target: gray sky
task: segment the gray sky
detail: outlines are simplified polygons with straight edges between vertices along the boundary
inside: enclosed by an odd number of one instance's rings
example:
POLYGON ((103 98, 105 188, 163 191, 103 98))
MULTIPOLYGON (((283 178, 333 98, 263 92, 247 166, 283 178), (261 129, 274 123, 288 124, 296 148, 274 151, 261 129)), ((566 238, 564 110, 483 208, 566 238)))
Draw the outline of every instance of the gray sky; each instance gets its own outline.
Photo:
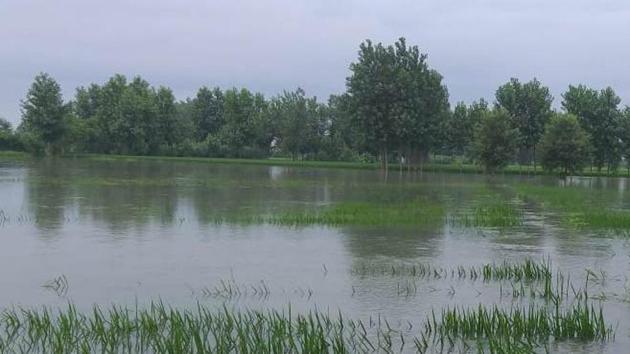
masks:
POLYGON ((215 1, 169 0, 56 0, 0 0, 0 115, 16 123, 20 115, 19 103, 37 72, 47 71, 63 86, 65 99, 71 98, 77 86, 103 82, 114 73, 142 76, 154 85, 169 85, 180 99, 193 95, 199 86, 245 87, 271 95, 300 86, 309 94, 326 99, 329 94, 343 92, 350 62, 355 60, 359 43, 366 38, 390 44, 402 35, 429 55, 429 64, 442 73, 448 86, 452 103, 484 97, 491 100, 497 87, 511 77, 527 80, 535 76, 551 88, 558 104, 562 93, 570 83, 583 83, 599 88, 609 85, 628 103, 630 97, 630 5, 627 1, 545 0, 383 0, 219 0, 215 1))

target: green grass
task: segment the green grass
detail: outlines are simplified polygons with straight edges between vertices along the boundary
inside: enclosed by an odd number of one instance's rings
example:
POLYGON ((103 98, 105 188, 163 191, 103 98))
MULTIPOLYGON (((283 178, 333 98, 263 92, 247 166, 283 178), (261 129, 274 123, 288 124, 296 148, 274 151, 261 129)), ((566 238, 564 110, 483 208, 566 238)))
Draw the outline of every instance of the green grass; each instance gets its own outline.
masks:
POLYGON ((172 353, 335 353, 411 351, 426 352, 431 348, 443 351, 460 344, 466 347, 476 345, 479 352, 512 352, 509 348, 535 348, 553 341, 578 340, 582 342, 609 340, 614 334, 612 328, 605 320, 601 310, 580 302, 563 310, 558 304, 554 308, 538 307, 504 309, 496 307, 458 308, 446 308, 439 317, 434 313, 427 318, 419 332, 394 328, 384 319, 366 324, 359 320, 347 320, 341 313, 331 314, 315 310, 305 314, 294 314, 291 309, 263 311, 230 309, 230 308, 211 309, 200 304, 190 309, 178 309, 159 303, 152 303, 147 308, 112 306, 106 309, 96 306, 86 312, 81 312, 72 304, 60 309, 43 308, 39 309, 17 308, 0 311, 0 352, 105 353, 139 353, 143 352, 172 353))
POLYGON ((346 202, 336 204, 330 207, 325 207, 318 210, 314 209, 300 212, 282 212, 266 217, 265 221, 271 224, 288 225, 309 225, 313 224, 330 225, 421 225, 441 223, 444 217, 444 210, 439 202, 422 199, 418 199, 410 202, 388 203, 346 202))
POLYGON ((30 155, 24 152, 14 151, 0 151, 0 159, 6 159, 21 160, 26 159, 30 157, 30 155))
POLYGON ((107 353, 129 352, 184 353, 296 353, 351 352, 368 350, 375 346, 367 338, 365 327, 360 323, 346 320, 340 315, 336 316, 315 312, 304 315, 295 315, 289 311, 242 311, 226 309, 214 310, 198 305, 196 309, 185 310, 168 307, 160 303, 153 303, 147 309, 129 308, 113 306, 107 310, 95 306, 89 313, 81 313, 72 305, 57 311, 46 308, 40 310, 24 309, 5 310, 0 317, 0 352, 107 353))
MULTIPOLYGON (((260 165, 271 166, 287 166, 321 168, 366 169, 376 170, 381 168, 380 163, 368 162, 324 161, 300 160, 292 160, 288 158, 275 158, 253 159, 197 157, 153 156, 118 155, 98 154, 89 154, 85 153, 64 156, 68 158, 82 158, 97 161, 135 161, 148 160, 203 163, 230 164, 260 165)), ((467 163, 448 163, 442 162, 437 160, 413 167, 413 171, 456 173, 484 174, 483 166, 467 163)), ((558 175, 558 173, 545 171, 539 166, 536 170, 531 166, 513 164, 498 172, 498 174, 533 175, 558 175)), ((608 173, 604 170, 599 171, 586 168, 576 175, 583 176, 630 176, 627 170, 621 169, 615 172, 608 173)), ((0 151, 0 157, 25 159, 31 156, 24 152, 0 151)), ((397 163, 390 163, 390 173, 396 173, 401 169, 397 163)), ((406 170, 407 166, 403 166, 402 171, 406 170)))
POLYGON ((453 224, 468 227, 511 227, 523 225, 523 216, 521 210, 506 202, 504 203, 490 203, 486 205, 481 205, 473 207, 471 211, 456 214, 451 217, 449 221, 453 224))
POLYGON ((509 204, 483 205, 474 207, 471 211, 466 211, 447 217, 443 202, 437 199, 426 197, 421 197, 408 201, 387 201, 382 198, 378 201, 362 202, 341 202, 326 206, 293 211, 279 210, 271 214, 247 214, 251 211, 216 216, 213 221, 217 223, 264 224, 287 226, 325 225, 330 226, 356 225, 365 226, 409 226, 438 225, 448 222, 452 224, 467 227, 515 227, 523 224, 522 211, 509 204))
POLYGON ((515 307, 508 310, 494 306, 490 308, 480 305, 476 309, 448 308, 442 311, 441 316, 437 317, 433 314, 425 323, 425 332, 427 336, 439 341, 445 338, 479 339, 506 339, 508 343, 513 342, 521 342, 531 346, 548 343, 551 339, 558 341, 573 339, 584 341, 603 341, 611 339, 614 333, 612 327, 605 321, 602 309, 590 306, 586 303, 579 302, 566 309, 562 309, 558 303, 550 310, 544 307, 530 306, 526 308, 515 307))
POLYGON ((598 190, 579 187, 561 187, 522 185, 516 187, 517 192, 524 201, 533 201, 539 204, 542 208, 556 212, 564 223, 570 227, 618 230, 630 229, 630 210, 617 209, 613 206, 617 197, 606 190, 598 190))
POLYGON ((356 265, 351 268, 351 274, 361 276, 375 275, 398 276, 404 276, 420 278, 447 279, 460 279, 490 281, 498 281, 507 280, 515 282, 525 281, 527 282, 547 280, 552 278, 552 268, 549 261, 535 261, 527 258, 524 262, 518 263, 514 263, 507 261, 500 263, 490 263, 479 266, 472 266, 468 267, 460 266, 450 268, 437 266, 429 264, 416 263, 408 264, 401 263, 397 264, 383 264, 363 263, 356 265))

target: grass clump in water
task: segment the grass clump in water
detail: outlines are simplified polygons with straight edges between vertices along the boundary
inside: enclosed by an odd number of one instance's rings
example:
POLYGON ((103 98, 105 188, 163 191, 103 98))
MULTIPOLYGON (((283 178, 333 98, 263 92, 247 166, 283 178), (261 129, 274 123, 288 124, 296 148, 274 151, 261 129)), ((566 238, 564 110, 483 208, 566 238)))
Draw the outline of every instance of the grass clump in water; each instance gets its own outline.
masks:
POLYGON ((426 199, 418 199, 413 201, 393 203, 365 202, 346 202, 327 207, 299 212, 287 212, 270 215, 264 219, 270 224, 289 225, 307 225, 311 224, 330 225, 419 225, 442 223, 444 219, 444 209, 439 202, 426 199))
POLYGON ((590 228, 616 230, 630 229, 630 210, 625 210, 614 206, 616 198, 608 193, 604 190, 593 190, 580 187, 560 187, 538 186, 525 185, 517 188, 519 194, 521 198, 539 203, 545 208, 558 212, 563 222, 573 227, 580 228, 586 227, 590 228))
POLYGON ((473 208, 472 211, 454 215, 450 220, 452 224, 468 227, 508 227, 519 226, 523 224, 523 216, 521 211, 513 205, 508 203, 501 203, 499 204, 480 205, 473 208))
POLYGON ((493 263, 470 267, 460 266, 450 268, 421 263, 413 264, 384 264, 362 263, 354 266, 350 271, 355 275, 364 276, 373 275, 406 276, 421 278, 474 280, 493 281, 497 281, 508 280, 517 282, 524 281, 544 281, 552 279, 552 268, 549 261, 537 261, 527 258, 523 263, 513 263, 506 260, 502 263, 493 263))
POLYGON ((427 338, 431 338, 433 343, 438 343, 442 345, 446 342, 452 343, 453 339, 470 340, 476 340, 481 350, 487 345, 489 352, 505 352, 501 350, 491 350, 493 346, 530 348, 546 344, 551 340, 560 341, 574 339, 585 341, 602 341, 609 340, 614 334, 612 327, 605 322, 602 310, 589 305, 585 302, 580 302, 565 310, 561 309, 558 302, 551 311, 545 307, 514 308, 507 310, 496 307, 488 308, 482 305, 474 309, 446 308, 438 320, 434 314, 425 322, 424 343, 428 343, 427 338))
MULTIPOLYGON (((317 312, 301 315, 293 315, 290 309, 286 312, 237 311, 226 309, 215 311, 198 305, 196 309, 181 310, 154 303, 147 309, 131 309, 114 306, 107 310, 97 307, 87 314, 79 313, 73 305, 57 312, 46 308, 39 310, 5 310, 0 317, 0 352, 25 352, 84 353, 101 352, 212 353, 291 353, 360 352, 373 351, 377 348, 368 338, 368 334, 361 322, 347 321, 341 316, 331 316, 317 312)), ((380 335, 383 343, 392 342, 384 330, 380 335)))

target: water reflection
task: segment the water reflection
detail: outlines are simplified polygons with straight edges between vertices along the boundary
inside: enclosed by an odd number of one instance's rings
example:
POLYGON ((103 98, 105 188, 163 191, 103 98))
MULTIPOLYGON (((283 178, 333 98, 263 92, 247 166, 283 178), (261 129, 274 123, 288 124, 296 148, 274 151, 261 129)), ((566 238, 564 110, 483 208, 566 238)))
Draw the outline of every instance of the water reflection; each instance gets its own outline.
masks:
MULTIPOLYGON (((538 203, 517 198, 514 186, 520 183, 583 188, 585 197, 602 199, 609 207, 628 208, 627 179, 484 176, 465 174, 390 174, 387 180, 376 171, 340 170, 146 161, 127 162, 60 159, 0 164, 0 209, 10 219, 0 227, 0 279, 7 280, 0 295, 0 307, 4 304, 64 304, 66 300, 40 290, 43 283, 62 274, 69 278, 69 298, 81 304, 123 302, 159 297, 177 304, 195 303, 200 289, 234 277, 239 282, 251 284, 266 280, 273 296, 246 305, 283 307, 288 301, 308 309, 317 306, 333 309, 339 307, 356 318, 378 313, 402 323, 421 320, 426 312, 444 305, 499 301, 496 290, 447 281, 438 284, 417 283, 418 296, 400 296, 400 290, 409 284, 399 277, 353 275, 352 268, 365 263, 383 264, 418 263, 452 266, 548 257, 579 278, 587 267, 606 270, 616 295, 624 294, 624 278, 630 270, 630 247, 617 236, 567 227, 538 203), (443 207, 444 215, 420 227, 369 227, 347 226, 280 227, 265 225, 216 224, 220 218, 322 208, 338 202, 406 202, 424 199, 443 207), (524 225, 506 228, 472 228, 447 222, 449 217, 482 203, 511 203, 524 213, 524 225), (296 295, 295 289, 313 289, 313 298, 296 295)), ((610 315, 630 315, 626 306, 610 315)))

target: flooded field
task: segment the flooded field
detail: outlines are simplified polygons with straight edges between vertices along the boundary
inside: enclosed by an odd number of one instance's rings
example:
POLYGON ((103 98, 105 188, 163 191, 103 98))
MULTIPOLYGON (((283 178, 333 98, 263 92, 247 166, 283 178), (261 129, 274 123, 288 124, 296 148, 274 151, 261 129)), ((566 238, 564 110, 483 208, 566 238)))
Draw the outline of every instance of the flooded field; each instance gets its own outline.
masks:
MULTIPOLYGON (((233 321, 225 317, 242 315, 241 331, 276 331, 301 316, 319 316, 326 325, 298 328, 315 332, 349 351, 407 352, 472 351, 502 348, 506 351, 625 353, 630 343, 630 198, 627 179, 488 176, 470 174, 390 173, 386 178, 378 171, 208 164, 167 161, 98 161, 86 159, 60 159, 54 160, 0 161, 0 308, 21 317, 20 307, 42 314, 59 308, 93 316, 92 306, 98 305, 105 314, 114 306, 143 312, 159 324, 160 305, 190 314, 184 333, 203 332, 202 327, 214 328, 216 338, 205 344, 219 349, 216 339, 233 330, 211 326, 233 321), (223 314, 209 319, 201 310, 223 314)), ((320 344, 299 342, 280 351, 322 351, 320 344)), ((153 351, 168 348, 169 343, 155 344, 155 333, 146 335, 147 347, 124 347, 153 351)), ((19 339, 0 335, 0 349, 20 346, 19 339)), ((250 351, 262 350, 260 339, 242 340, 250 351)), ((13 328, 6 315, 0 327, 13 328)), ((194 338, 188 338, 190 349, 194 351, 194 338)), ((225 347, 239 351, 233 342, 225 347)), ((107 346, 102 342, 90 350, 107 346)), ((294 334, 277 334, 284 339, 294 334)))

